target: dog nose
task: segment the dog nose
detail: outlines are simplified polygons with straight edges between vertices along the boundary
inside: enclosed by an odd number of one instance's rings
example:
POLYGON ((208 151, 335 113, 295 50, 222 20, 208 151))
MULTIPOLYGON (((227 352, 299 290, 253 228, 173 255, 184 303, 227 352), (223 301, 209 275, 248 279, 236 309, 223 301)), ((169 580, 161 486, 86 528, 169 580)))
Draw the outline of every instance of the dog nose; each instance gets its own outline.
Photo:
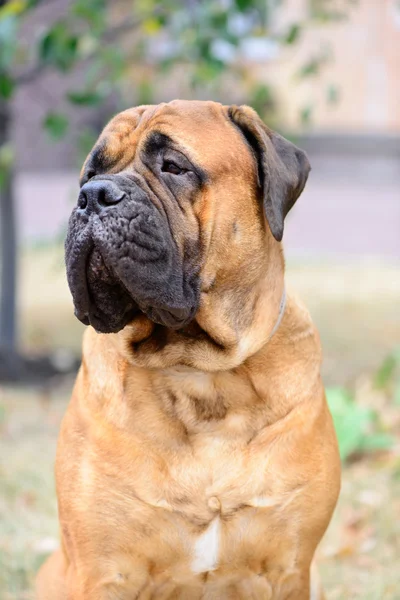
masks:
POLYGON ((109 180, 95 180, 85 183, 81 188, 78 200, 78 208, 82 211, 89 215, 91 212, 100 213, 103 209, 119 203, 126 195, 116 184, 109 180))

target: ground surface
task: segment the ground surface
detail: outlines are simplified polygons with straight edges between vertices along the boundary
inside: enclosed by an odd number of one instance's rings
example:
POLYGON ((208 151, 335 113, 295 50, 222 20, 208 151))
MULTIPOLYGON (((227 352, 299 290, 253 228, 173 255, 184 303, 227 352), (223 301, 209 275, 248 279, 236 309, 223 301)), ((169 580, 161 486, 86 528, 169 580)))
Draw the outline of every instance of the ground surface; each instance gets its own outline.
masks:
MULTIPOLYGON (((72 381, 66 381, 45 389, 0 389, 0 600, 25 600, 30 598, 34 573, 46 556, 57 544, 57 522, 53 478, 54 453, 60 420, 69 397, 72 381)), ((370 263, 362 265, 289 265, 287 279, 307 303, 320 330, 325 352, 324 377, 328 385, 347 384, 357 388, 357 403, 374 405, 397 437, 400 410, 371 392, 370 377, 383 358, 400 340, 400 270, 394 266, 370 263)), ((366 455, 344 467, 341 498, 333 521, 319 551, 319 562, 328 600, 358 599, 363 600, 400 599, 400 449, 397 441, 390 452, 366 455)), ((61 250, 43 249, 25 253, 21 270, 21 287, 22 345, 27 350, 57 349, 56 360, 67 360, 69 351, 79 350, 82 327, 73 319, 69 296, 65 285, 61 250)))

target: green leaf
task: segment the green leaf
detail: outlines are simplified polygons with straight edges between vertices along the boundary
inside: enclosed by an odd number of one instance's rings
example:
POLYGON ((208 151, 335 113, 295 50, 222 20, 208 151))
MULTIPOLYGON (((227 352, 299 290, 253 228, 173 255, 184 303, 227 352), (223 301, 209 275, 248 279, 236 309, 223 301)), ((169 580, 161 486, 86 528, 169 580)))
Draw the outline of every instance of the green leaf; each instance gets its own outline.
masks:
POLYGON ((285 44, 290 45, 294 44, 299 39, 301 31, 301 25, 297 23, 293 24, 292 24, 283 40, 285 44))
POLYGON ((4 143, 0 148, 0 167, 4 169, 10 170, 11 167, 15 158, 15 153, 13 148, 10 143, 4 143))
POLYGON ((395 442, 394 437, 388 434, 383 432, 374 433, 364 436, 361 441, 359 449, 361 451, 386 450, 391 448, 395 442))
POLYGON ((78 38, 75 34, 71 34, 68 30, 67 24, 60 20, 45 34, 39 43, 39 55, 42 61, 47 63, 52 64, 62 71, 66 71, 72 67, 77 58, 78 50, 78 38))
POLYGON ((313 110, 313 106, 309 105, 307 105, 300 110, 300 120, 303 126, 304 125, 309 125, 312 119, 313 110))
POLYGON ((6 18, 10 16, 18 16, 24 12, 27 8, 28 3, 24 0, 10 0, 4 4, 5 5, 0 7, 0 19, 6 18))
POLYGON ((72 14, 86 22, 98 33, 102 32, 106 26, 106 4, 105 0, 78 0, 72 5, 71 10, 72 14))
POLYGON ((162 24, 159 19, 151 17, 148 18, 143 21, 142 25, 142 29, 146 35, 153 36, 160 32, 161 27, 162 29, 162 24))
POLYGON ((53 57, 56 51, 56 36, 55 32, 51 30, 44 35, 41 40, 39 44, 39 50, 40 58, 44 61, 50 61, 53 57))
POLYGON ((378 423, 377 415, 374 411, 357 403, 348 391, 342 388, 328 388, 326 392, 328 404, 332 415, 339 445, 340 456, 343 461, 347 459, 353 454, 357 452, 363 452, 390 448, 393 444, 393 438, 385 432, 376 431, 377 421, 378 423))
POLYGON ((88 106, 94 106, 100 104, 104 98, 104 94, 96 91, 85 90, 87 91, 72 91, 67 93, 67 97, 70 102, 77 105, 88 106))
POLYGON ((5 189, 8 178, 8 174, 0 167, 0 191, 4 190, 5 189))
POLYGON ((348 391, 342 388, 328 388, 326 392, 328 404, 332 414, 339 445, 339 449, 342 460, 346 460, 351 454, 360 449, 368 424, 370 423, 371 417, 369 409, 362 407, 355 403, 348 391))
POLYGON ((275 105, 275 100, 273 90, 270 85, 262 84, 257 84, 250 92, 250 97, 249 97, 251 106, 263 117, 266 114, 274 109, 275 105))
POLYGON ((0 73, 0 98, 3 98, 5 100, 9 100, 11 97, 13 93, 14 89, 14 83, 12 79, 8 74, 3 72, 4 73, 0 73))
POLYGON ((333 84, 332 84, 328 86, 327 93, 327 102, 332 105, 337 104, 339 101, 339 91, 338 87, 333 84))
POLYGON ((396 370, 400 365, 400 349, 396 349, 385 358, 377 372, 375 378, 374 382, 375 386, 379 389, 384 389, 391 381, 396 370))
POLYGON ((312 76, 315 76, 319 74, 322 62, 319 58, 315 58, 311 59, 301 67, 298 73, 298 74, 300 78, 304 78, 312 76))
POLYGON ((90 151, 94 145, 98 136, 98 132, 93 129, 89 127, 84 127, 80 133, 78 137, 78 152, 79 168, 86 158, 90 151))
POLYGON ((239 11, 244 12, 248 9, 252 7, 253 4, 254 6, 254 0, 235 0, 235 3, 239 11))
POLYGON ((50 136, 52 138, 55 140, 60 140, 66 133, 69 125, 68 120, 65 116, 59 113, 49 112, 43 122, 43 126, 50 136))
POLYGON ((210 25, 220 33, 222 33, 223 38, 229 37, 227 32, 228 16, 229 16, 227 11, 222 9, 223 10, 218 10, 214 12, 209 15, 210 25))
POLYGON ((12 147, 9 143, 4 143, 0 148, 0 189, 4 189, 7 183, 8 182, 15 156, 14 151, 12 147))

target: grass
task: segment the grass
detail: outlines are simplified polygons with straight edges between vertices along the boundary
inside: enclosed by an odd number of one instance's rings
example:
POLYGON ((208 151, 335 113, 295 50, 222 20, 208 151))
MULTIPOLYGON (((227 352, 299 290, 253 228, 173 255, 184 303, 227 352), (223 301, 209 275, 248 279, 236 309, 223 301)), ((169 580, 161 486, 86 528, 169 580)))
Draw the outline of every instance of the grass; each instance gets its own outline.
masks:
MULTIPOLYGON (((325 354, 324 378, 331 388, 329 394, 330 405, 336 419, 344 463, 341 497, 332 522, 318 552, 319 564, 328 600, 395 600, 400 598, 399 573, 400 539, 400 405, 399 357, 396 352, 390 353, 400 339, 400 283, 399 270, 390 265, 354 265, 353 266, 289 265, 287 278, 306 302, 320 331, 325 354)), ((46 389, 0 389, 0 600, 26 600, 31 599, 33 578, 41 563, 59 542, 53 472, 54 457, 59 425, 67 403, 72 381, 46 389)), ((72 307, 65 281, 61 247, 25 252, 21 263, 20 278, 21 343, 26 350, 33 352, 61 348, 78 351, 83 327, 72 317, 72 307)))
POLYGON ((359 462, 345 466, 343 471, 342 488, 338 506, 331 524, 318 552, 320 570, 327 594, 327 600, 348 600, 352 599, 367 600, 396 600, 400 599, 399 576, 400 536, 400 457, 394 453, 388 456, 365 458, 359 462))
POLYGON ((30 597, 29 592, 32 588, 33 576, 48 553, 57 543, 57 515, 53 475, 53 468, 56 443, 61 416, 65 409, 67 397, 49 399, 48 396, 35 391, 3 390, 0 394, 0 476, 1 484, 0 503, 0 600, 23 600, 30 597))

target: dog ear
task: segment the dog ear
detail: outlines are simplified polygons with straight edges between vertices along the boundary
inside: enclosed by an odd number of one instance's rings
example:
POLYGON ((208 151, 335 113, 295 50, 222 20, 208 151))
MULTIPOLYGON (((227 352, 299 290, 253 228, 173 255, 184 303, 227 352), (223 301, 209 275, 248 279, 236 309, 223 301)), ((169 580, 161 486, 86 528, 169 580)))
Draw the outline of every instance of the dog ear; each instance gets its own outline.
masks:
POLYGON ((267 127, 253 109, 247 106, 229 106, 228 111, 229 118, 241 131, 255 153, 258 161, 258 170, 259 184, 262 189, 264 210, 271 232, 277 241, 282 241, 284 226, 284 219, 302 192, 306 183, 310 169, 310 165, 306 153, 284 138, 267 127))

